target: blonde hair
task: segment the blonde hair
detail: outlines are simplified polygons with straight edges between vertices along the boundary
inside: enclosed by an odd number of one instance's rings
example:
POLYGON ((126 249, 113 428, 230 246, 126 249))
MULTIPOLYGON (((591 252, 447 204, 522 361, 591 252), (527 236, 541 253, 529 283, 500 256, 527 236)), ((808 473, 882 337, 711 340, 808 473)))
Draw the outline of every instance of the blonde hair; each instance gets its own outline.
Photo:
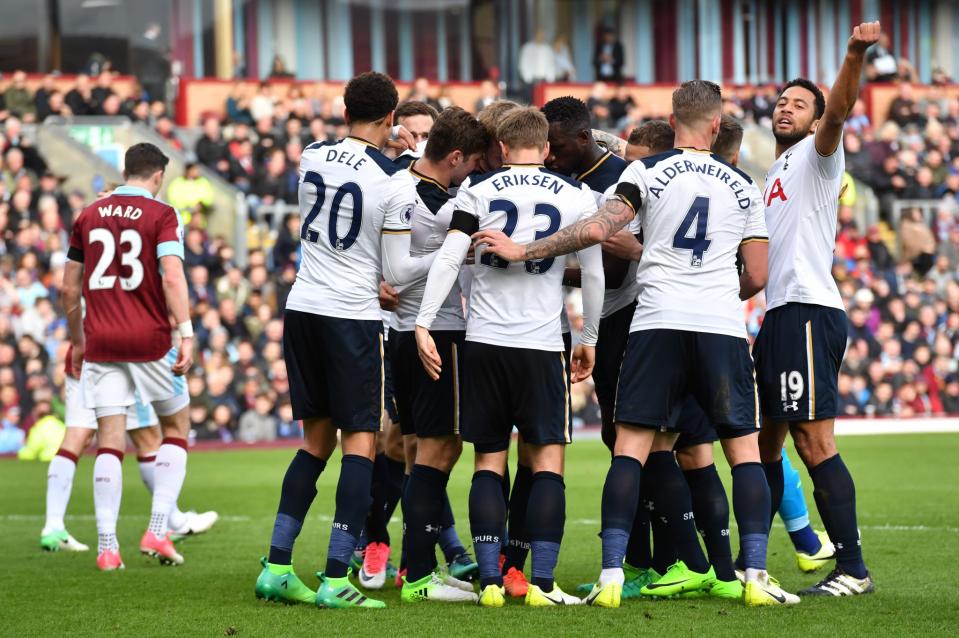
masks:
POLYGON ((518 103, 508 100, 498 100, 493 102, 481 110, 477 116, 478 121, 486 128, 488 134, 491 138, 495 137, 498 125, 508 113, 516 109, 521 108, 518 103))
POLYGON ((512 149, 524 149, 535 148, 542 151, 548 140, 549 124, 544 114, 535 107, 521 107, 510 112, 503 118, 496 130, 496 138, 501 142, 507 145, 512 149))

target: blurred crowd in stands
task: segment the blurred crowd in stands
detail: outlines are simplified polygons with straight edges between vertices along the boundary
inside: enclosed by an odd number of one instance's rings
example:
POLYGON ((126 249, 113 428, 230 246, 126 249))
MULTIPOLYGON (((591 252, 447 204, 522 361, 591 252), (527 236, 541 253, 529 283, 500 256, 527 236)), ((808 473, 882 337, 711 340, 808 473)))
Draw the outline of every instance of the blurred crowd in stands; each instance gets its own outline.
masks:
MULTIPOLYGON (((281 353, 282 309, 297 272, 299 217, 290 214, 270 232, 251 222, 245 268, 240 268, 230 241, 207 233, 204 219, 213 204, 212 187, 198 167, 205 166, 246 193, 253 205, 297 202, 297 166, 302 148, 314 140, 337 139, 345 134, 342 99, 308 96, 299 85, 265 83, 249 93, 238 84, 225 106, 226 117, 205 117, 198 137, 175 127, 163 104, 135 98, 120 100, 111 90, 109 73, 92 80, 83 76, 66 96, 43 88, 32 94, 25 90, 22 74, 14 74, 0 95, 0 452, 41 417, 62 414, 63 359, 66 349, 66 325, 58 306, 69 227, 86 202, 81 194, 62 192, 60 177, 51 173, 22 126, 52 113, 121 114, 152 127, 169 145, 195 159, 183 175, 171 175, 167 198, 189 221, 185 238, 187 270, 197 338, 196 367, 189 379, 194 438, 252 442, 300 435, 291 415, 288 380, 281 353)), ((850 416, 907 416, 959 414, 959 281, 959 101, 935 89, 918 99, 911 84, 902 82, 888 120, 874 127, 860 101, 849 118, 844 144, 848 174, 874 191, 881 211, 877 223, 863 228, 854 212, 856 186, 850 179, 840 201, 840 224, 833 271, 849 310, 850 340, 840 379, 843 413, 850 416), (921 205, 899 205, 921 199, 921 205)), ((597 83, 588 102, 596 126, 624 137, 641 121, 666 114, 645 112, 627 91, 597 83)), ((777 93, 775 85, 730 89, 725 110, 746 121, 768 128, 777 93)), ((590 381, 575 386, 573 396, 577 423, 598 423, 599 417, 590 381)), ((425 101, 439 110, 450 104, 439 88, 419 79, 403 99, 425 101)), ((747 304, 745 319, 753 337, 762 321, 764 300, 761 294, 747 304)), ((574 332, 581 323, 579 295, 572 290, 568 303, 574 332)), ((498 98, 498 85, 487 81, 475 111, 498 98)))

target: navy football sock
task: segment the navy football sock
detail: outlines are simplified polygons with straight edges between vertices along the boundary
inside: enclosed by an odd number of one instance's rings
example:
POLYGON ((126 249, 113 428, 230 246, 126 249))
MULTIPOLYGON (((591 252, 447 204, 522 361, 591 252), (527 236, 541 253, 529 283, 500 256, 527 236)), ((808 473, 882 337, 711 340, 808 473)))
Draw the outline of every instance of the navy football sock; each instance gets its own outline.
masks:
POLYGON ((407 582, 414 582, 430 574, 437 567, 435 547, 442 517, 443 503, 443 495, 449 478, 448 474, 438 469, 423 465, 414 465, 408 482, 403 501, 404 522, 407 550, 407 582))
POLYGON ((602 496, 601 517, 602 559, 604 569, 622 567, 637 505, 636 495, 640 489, 643 466, 637 459, 627 456, 615 456, 612 460, 604 485, 602 496))
POLYGON ((715 466, 712 464, 706 467, 685 471, 684 475, 689 486, 692 499, 692 505, 696 523, 707 549, 709 561, 713 566, 718 580, 731 581, 735 579, 729 537, 729 505, 726 492, 715 466))
POLYGON ((811 525, 808 525, 798 530, 788 532, 792 542, 796 551, 812 555, 816 553, 822 548, 822 544, 811 525))
POLYGON ((366 520, 365 531, 368 543, 383 543, 390 544, 390 537, 387 527, 389 517, 385 514, 388 506, 389 476, 389 469, 385 453, 378 453, 373 462, 371 490, 371 503, 366 520))
POLYGON ((469 516, 474 548, 479 566, 481 589, 492 584, 502 586, 503 580, 499 565, 499 556, 507 510, 506 501, 503 496, 503 480, 501 476, 492 471, 482 470, 474 473, 469 496, 469 516))
POLYGON ((857 522, 855 488, 852 477, 838 453, 809 470, 814 486, 814 496, 828 534, 836 548, 837 566, 850 575, 856 578, 864 578, 868 572, 863 560, 857 522))
POLYGON ((504 575, 512 566, 522 572, 530 549, 530 536, 527 531, 527 511, 530 498, 533 476, 531 468, 522 464, 518 464, 510 496, 508 508, 508 539, 503 550, 505 560, 502 568, 504 575))
POLYGON ((637 507, 626 550, 625 563, 633 567, 641 569, 649 569, 652 565, 652 561, 650 541, 650 522, 649 515, 640 493, 637 497, 637 507))
POLYGON ((784 492, 784 470, 782 458, 778 460, 770 463, 762 463, 763 468, 769 488, 771 505, 770 522, 774 519, 782 503, 784 492))
POLYGON ((446 562, 449 563, 459 556, 467 552, 459 537, 455 525, 455 521, 448 495, 448 491, 444 490, 443 497, 443 507, 440 521, 441 529, 438 538, 438 544, 444 556, 446 562))
POLYGON ((770 503, 769 489, 761 463, 756 462, 740 463, 732 468, 733 507, 740 534, 740 556, 743 568, 764 570, 766 566, 766 557, 768 540, 770 503))
POLYGON ((696 528, 689 488, 671 451, 663 454, 651 454, 644 469, 645 477, 652 487, 657 510, 667 518, 672 541, 678 557, 691 570, 698 573, 706 573, 709 569, 709 565, 700 543, 696 528))
MULTIPOLYGON (((565 511, 565 485, 561 475, 551 472, 542 471, 532 475, 529 496, 528 520, 527 525, 532 553, 531 582, 546 592, 553 591, 553 576, 563 535, 566 516, 565 511)), ((517 472, 517 482, 519 482, 519 472, 517 472)))
MULTIPOLYGON (((401 549, 399 569, 401 571, 407 568, 407 546, 405 524, 401 540, 401 549)), ((409 476, 411 475, 404 473, 401 483, 401 495, 405 495, 406 490, 408 486, 409 476)))
POLYGON ((350 559, 370 505, 373 462, 367 458, 357 455, 343 455, 340 476, 338 481, 336 495, 336 506, 329 545, 325 574, 333 579, 347 576, 350 559))
MULTIPOLYGON (((661 575, 678 559, 676 553, 664 508, 657 507, 655 495, 656 489, 651 481, 646 480, 641 484, 640 497, 649 519, 653 542, 652 553, 652 568, 661 575)), ((647 467, 651 461, 655 466, 657 458, 664 457, 672 458, 672 452, 652 452, 647 460, 647 467)))
POLYGON ((269 563, 280 565, 290 565, 292 561, 292 553, 295 541, 300 531, 308 511, 317 493, 315 485, 320 475, 326 467, 326 461, 310 454, 301 448, 294 456, 286 472, 282 485, 279 505, 271 540, 269 563))

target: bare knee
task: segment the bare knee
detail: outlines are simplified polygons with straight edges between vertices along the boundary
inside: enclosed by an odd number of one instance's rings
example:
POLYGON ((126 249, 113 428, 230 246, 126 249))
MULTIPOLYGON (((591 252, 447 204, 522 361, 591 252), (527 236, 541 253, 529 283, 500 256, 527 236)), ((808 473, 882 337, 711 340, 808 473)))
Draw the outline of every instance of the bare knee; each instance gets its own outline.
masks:
POLYGON ((565 445, 552 444, 550 445, 528 445, 529 457, 530 462, 529 466, 534 474, 538 472, 551 472, 562 476, 564 471, 565 445))
POLYGON ((771 463, 776 461, 781 457, 781 453, 789 427, 787 423, 764 419, 759 435, 759 447, 761 458, 764 463, 771 463))
POLYGON ((794 425, 791 430, 796 449, 807 468, 813 468, 829 458, 837 454, 832 420, 805 422, 794 425))
POLYGON ((420 439, 417 443, 416 456, 416 464, 429 466, 448 473, 456 463, 462 451, 462 442, 458 436, 450 436, 446 437, 433 437, 420 439))
POLYGON ((316 457, 324 460, 328 460, 332 454, 337 444, 336 431, 329 419, 304 419, 303 423, 304 435, 304 440, 301 446, 303 450, 316 457))
POLYGON ((60 449, 79 457, 91 444, 95 430, 91 429, 74 427, 67 427, 60 449))
POLYGON ((710 442, 687 447, 676 451, 676 458, 680 468, 684 471, 694 470, 708 467, 714 463, 713 446, 710 442))

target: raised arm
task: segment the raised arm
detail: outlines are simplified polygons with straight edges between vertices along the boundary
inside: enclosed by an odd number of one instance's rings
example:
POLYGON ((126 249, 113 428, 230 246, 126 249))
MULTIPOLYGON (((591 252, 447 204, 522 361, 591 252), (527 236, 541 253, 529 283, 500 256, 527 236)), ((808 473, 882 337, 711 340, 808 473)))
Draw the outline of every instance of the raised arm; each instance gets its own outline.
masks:
POLYGON ((608 200, 596 214, 582 219, 545 238, 523 245, 516 244, 501 232, 485 230, 473 235, 474 242, 486 244, 485 251, 494 253, 509 261, 535 260, 568 254, 605 241, 627 225, 635 216, 633 205, 638 204, 638 196, 635 203, 626 204, 626 200, 615 197, 608 200))
POLYGON ((877 21, 864 23, 854 28, 853 33, 848 42, 845 59, 827 99, 824 113, 819 122, 815 137, 816 148, 820 155, 828 156, 835 152, 842 138, 844 124, 858 96, 860 80, 866 49, 878 41, 880 33, 880 25, 877 21))

